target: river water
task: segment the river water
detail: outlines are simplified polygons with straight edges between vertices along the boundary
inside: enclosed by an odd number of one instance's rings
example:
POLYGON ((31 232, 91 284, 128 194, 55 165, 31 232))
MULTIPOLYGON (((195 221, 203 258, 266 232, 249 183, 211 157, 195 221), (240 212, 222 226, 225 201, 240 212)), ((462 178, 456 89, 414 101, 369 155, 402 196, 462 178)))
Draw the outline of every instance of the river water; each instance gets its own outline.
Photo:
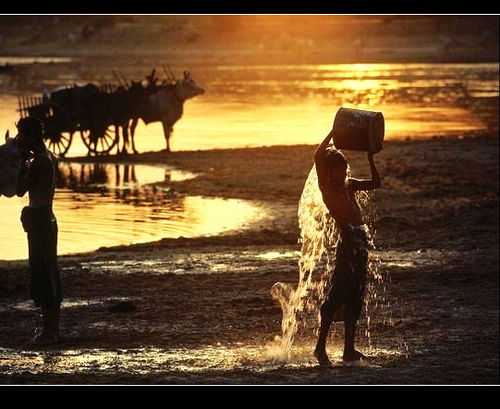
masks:
MULTIPOLYGON (((265 215, 265 210, 253 203, 241 200, 178 195, 168 187, 156 188, 152 183, 184 180, 197 176, 191 173, 160 166, 116 164, 70 163, 60 162, 60 187, 55 191, 54 212, 58 220, 59 232, 58 254, 62 255, 92 251, 104 246, 112 246, 153 241, 163 238, 194 237, 214 235, 230 230, 248 227, 250 221, 256 221, 265 215)), ((26 235, 22 229, 19 218, 22 207, 28 204, 28 196, 21 198, 0 197, 0 206, 2 217, 2 228, 0 232, 0 260, 14 260, 27 258, 28 253, 26 235)))
MULTIPOLYGON (((489 125, 471 108, 478 101, 485 105, 499 100, 499 63, 445 64, 426 63, 392 64, 365 64, 223 65, 191 67, 192 76, 205 88, 206 93, 187 101, 184 106, 184 115, 174 127, 171 143, 172 151, 302 144, 317 144, 331 128, 336 111, 343 106, 384 112, 386 140, 456 135, 485 132, 489 125)), ((60 252, 86 251, 103 246, 145 241, 167 237, 206 235, 237 227, 260 214, 251 203, 213 198, 175 197, 168 192, 154 193, 147 183, 163 181, 168 171, 173 181, 178 177, 196 177, 170 169, 147 166, 136 166, 126 169, 125 165, 104 165, 103 169, 95 168, 93 172, 108 175, 106 183, 75 184, 58 189, 55 211, 60 222, 60 252), (133 169, 137 181, 122 180, 133 169), (207 217, 216 208, 220 217, 207 217), (123 185, 114 183, 121 177, 123 185)), ((0 132, 15 132, 15 124, 18 119, 18 96, 41 96, 41 91, 78 83, 114 81, 113 76, 84 75, 66 61, 47 58, 30 61, 3 57, 1 63, 48 65, 47 73, 36 77, 25 75, 27 69, 0 74, 0 132)), ((0 237, 3 243, 9 238, 10 248, 0 248, 0 259, 26 257, 25 238, 18 221, 20 209, 28 200, 0 198, 3 228, 0 237)), ((136 146, 139 152, 157 151, 165 148, 162 126, 158 122, 147 125, 140 122, 136 132, 136 146)), ((79 135, 75 132, 67 157, 86 155, 87 151, 79 135)), ((149 74, 151 67, 138 67, 125 71, 126 78, 138 80, 149 74)), ((84 165, 72 164, 65 167, 66 173, 90 175, 91 169, 81 170, 84 165)), ((185 67, 170 66, 175 74, 181 73, 185 67)), ((159 77, 165 77, 159 68, 159 77)))
MULTIPOLYGON (((173 150, 189 150, 299 144, 314 144, 330 130, 336 111, 342 106, 383 112, 386 123, 386 139, 414 138, 484 131, 487 125, 469 108, 474 101, 499 98, 499 63, 442 64, 434 63, 374 63, 365 64, 226 65, 195 67, 191 69, 192 76, 205 88, 206 93, 184 103, 184 115, 175 126, 171 141, 173 150)), ((18 96, 41 96, 41 89, 51 90, 76 83, 116 83, 115 77, 90 74, 83 78, 78 70, 62 68, 35 80, 28 76, 19 78, 14 75, 0 75, 0 125, 0 130, 15 130, 14 125, 18 118, 18 96), (32 90, 27 89, 26 81, 33 81, 32 90)), ((136 146, 139 152, 155 151, 166 148, 161 123, 145 125, 140 121, 136 134, 136 146)), ((79 156, 88 152, 76 132, 67 156, 79 156)), ((140 80, 150 73, 151 67, 139 67, 125 71, 128 79, 140 80)), ((185 67, 171 66, 177 76, 185 67)), ((160 67, 156 67, 160 79, 165 77, 160 67)))

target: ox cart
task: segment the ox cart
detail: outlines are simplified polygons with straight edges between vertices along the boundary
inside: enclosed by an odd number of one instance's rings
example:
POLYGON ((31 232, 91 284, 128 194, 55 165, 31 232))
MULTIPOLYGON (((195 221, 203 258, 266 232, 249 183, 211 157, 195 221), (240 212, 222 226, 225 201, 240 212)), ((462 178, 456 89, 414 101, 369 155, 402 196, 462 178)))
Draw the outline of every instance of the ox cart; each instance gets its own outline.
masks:
POLYGON ((108 84, 101 86, 91 84, 70 86, 45 93, 40 97, 19 97, 19 110, 21 117, 34 117, 40 120, 44 127, 44 136, 47 147, 57 155, 64 156, 69 150, 75 133, 79 133, 88 151, 88 155, 108 155, 116 145, 119 153, 120 129, 123 142, 122 153, 126 153, 130 141, 135 154, 134 132, 140 118, 146 124, 153 122, 162 122, 166 144, 166 150, 170 151, 169 139, 174 125, 183 115, 183 105, 186 100, 205 92, 202 86, 194 80, 188 71, 184 71, 183 79, 177 79, 170 70, 164 68, 167 78, 157 84, 156 70, 146 77, 147 83, 143 85, 142 81, 119 82, 119 86, 108 84))
POLYGON ((116 125, 116 121, 109 109, 111 100, 118 92, 114 86, 109 84, 99 87, 93 84, 75 85, 57 89, 49 93, 44 93, 42 97, 19 97, 19 111, 21 117, 34 117, 40 120, 44 128, 44 136, 47 147, 58 156, 65 156, 71 145, 75 133, 79 134, 90 155, 99 155, 108 154, 117 144, 119 140, 119 129, 116 125))

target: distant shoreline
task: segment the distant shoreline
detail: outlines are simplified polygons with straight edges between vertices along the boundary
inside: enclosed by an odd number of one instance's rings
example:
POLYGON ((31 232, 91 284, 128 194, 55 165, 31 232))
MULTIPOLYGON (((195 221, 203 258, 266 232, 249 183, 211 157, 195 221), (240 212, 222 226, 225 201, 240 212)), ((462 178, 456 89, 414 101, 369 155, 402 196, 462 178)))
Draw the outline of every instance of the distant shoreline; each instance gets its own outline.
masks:
POLYGON ((105 60, 115 65, 151 62, 165 62, 182 65, 217 64, 270 64, 297 63, 326 64, 330 63, 421 62, 499 62, 499 17, 495 15, 473 16, 463 15, 384 16, 370 15, 348 16, 336 15, 298 15, 286 16, 245 15, 235 16, 200 15, 120 16, 0 16, 0 55, 37 56, 47 55, 105 60))

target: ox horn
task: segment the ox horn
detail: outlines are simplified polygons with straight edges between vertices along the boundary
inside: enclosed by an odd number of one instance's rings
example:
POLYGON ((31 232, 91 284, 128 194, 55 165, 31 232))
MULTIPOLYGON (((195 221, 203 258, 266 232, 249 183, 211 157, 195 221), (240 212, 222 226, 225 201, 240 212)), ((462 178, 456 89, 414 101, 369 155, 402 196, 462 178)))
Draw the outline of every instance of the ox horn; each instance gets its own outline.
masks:
POLYGON ((168 70, 172 79, 177 82, 177 80, 173 73, 172 72, 168 64, 167 66, 168 70))
POLYGON ((163 66, 162 64, 162 68, 167 80, 171 79, 171 76, 167 71, 164 64, 163 66))
POLYGON ((122 75, 123 76, 121 76, 124 82, 125 86, 125 87, 129 87, 129 84, 127 79, 122 75))
POLYGON ((112 72, 116 80, 118 81, 120 87, 121 86, 123 87, 122 81, 121 80, 115 71, 113 70, 112 72))
POLYGON ((5 140, 8 141, 6 140, 10 139, 9 132, 9 130, 7 130, 5 134, 5 140))

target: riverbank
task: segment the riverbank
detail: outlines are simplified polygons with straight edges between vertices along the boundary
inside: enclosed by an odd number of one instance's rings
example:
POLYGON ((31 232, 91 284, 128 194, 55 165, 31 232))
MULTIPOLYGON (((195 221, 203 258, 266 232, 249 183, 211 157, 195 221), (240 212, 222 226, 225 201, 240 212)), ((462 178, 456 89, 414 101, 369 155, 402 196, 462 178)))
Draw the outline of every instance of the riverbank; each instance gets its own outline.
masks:
POLYGON ((131 78, 136 78, 136 66, 158 67, 159 62, 171 66, 190 67, 213 65, 240 65, 244 60, 256 64, 298 64, 371 63, 378 62, 391 63, 434 62, 438 63, 497 62, 499 57, 498 46, 498 15, 446 15, 258 15, 88 15, 0 16, 0 56, 56 57, 71 58, 71 70, 79 70, 81 79, 101 70, 108 76, 113 70, 131 78))
MULTIPOLYGON (((316 338, 314 319, 298 333, 289 361, 277 359, 273 342, 281 332, 282 310, 270 295, 271 286, 278 281, 297 286, 299 250, 298 202, 312 164, 314 145, 304 145, 195 151, 147 152, 136 155, 70 159, 76 161, 112 161, 166 165, 198 175, 192 179, 168 182, 175 194, 242 199, 258 202, 270 211, 264 221, 244 230, 197 238, 164 239, 142 244, 101 248, 95 252, 59 256, 64 299, 61 315, 61 344, 41 349, 25 345, 40 319, 28 296, 27 260, 0 261, 0 384, 117 385, 273 384, 284 385, 499 385, 499 167, 498 96, 467 98, 461 103, 486 125, 482 134, 456 133, 453 137, 387 141, 375 160, 383 181, 373 200, 376 251, 370 256, 381 277, 373 284, 372 303, 363 311, 357 335, 359 349, 371 358, 353 366, 342 363, 343 327, 336 323, 327 348, 334 366, 323 372, 312 355, 316 338)), ((0 52, 3 56, 52 57, 70 58, 66 62, 22 64, 7 68, 0 78, 2 95, 31 95, 76 81, 114 82, 113 70, 128 79, 140 79, 154 67, 169 65, 177 72, 194 67, 239 64, 306 64, 416 62, 498 62, 498 16, 349 16, 283 17, 172 16, 166 19, 161 16, 0 16, 0 52)), ((354 175, 359 178, 370 175, 365 154, 346 151, 354 175)))
MULTIPOLYGON (((65 298, 62 310, 62 344, 52 348, 35 348, 22 346, 32 332, 36 314, 27 298, 26 261, 0 262, 0 358, 0 382, 7 384, 434 384, 498 384, 498 270, 498 134, 466 138, 387 142, 375 159, 384 182, 376 194, 376 253, 384 280, 376 284, 380 300, 378 311, 373 311, 370 324, 363 315, 358 334, 360 349, 372 357, 368 362, 348 367, 340 361, 343 330, 339 326, 330 337, 329 350, 335 365, 330 371, 320 371, 311 355, 314 343, 314 328, 309 328, 298 334, 292 358, 287 364, 272 359, 268 347, 280 332, 281 309, 270 297, 270 288, 276 281, 298 284, 299 229, 297 223, 297 202, 312 164, 313 145, 167 153, 153 152, 126 157, 132 163, 162 163, 199 174, 197 178, 171 184, 178 193, 251 199, 271 203, 277 211, 267 223, 244 232, 236 232, 214 237, 166 239, 151 243, 100 249, 94 253, 59 257, 65 298)), ((367 162, 363 153, 347 152, 355 176, 367 176, 367 162)))

